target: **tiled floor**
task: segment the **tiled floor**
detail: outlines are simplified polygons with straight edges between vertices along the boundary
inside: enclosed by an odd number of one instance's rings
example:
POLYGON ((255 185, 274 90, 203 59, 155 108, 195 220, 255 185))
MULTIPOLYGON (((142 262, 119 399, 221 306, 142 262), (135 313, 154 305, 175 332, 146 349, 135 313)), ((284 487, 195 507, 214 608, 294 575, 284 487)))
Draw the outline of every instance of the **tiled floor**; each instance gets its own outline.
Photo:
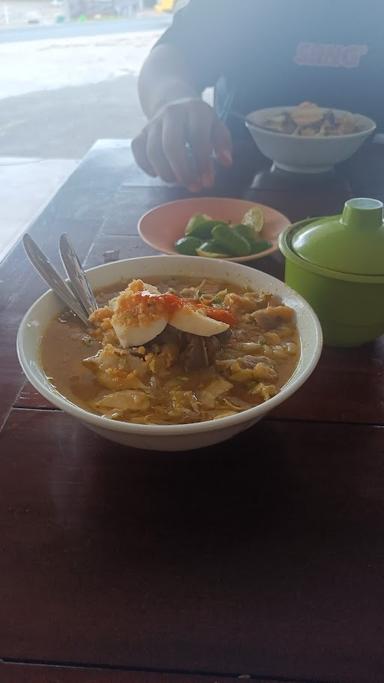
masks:
POLYGON ((28 226, 40 212, 78 164, 78 160, 58 159, 37 159, 14 157, 0 157, 0 261, 5 257, 19 236, 28 226))

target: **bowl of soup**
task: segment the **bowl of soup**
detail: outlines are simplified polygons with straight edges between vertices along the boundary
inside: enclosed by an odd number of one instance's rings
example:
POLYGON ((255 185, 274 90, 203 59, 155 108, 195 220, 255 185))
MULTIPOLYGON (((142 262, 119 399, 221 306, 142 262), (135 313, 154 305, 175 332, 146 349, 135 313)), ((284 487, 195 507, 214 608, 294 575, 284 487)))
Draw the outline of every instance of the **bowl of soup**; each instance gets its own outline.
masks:
POLYGON ((374 132, 376 128, 375 122, 366 116, 336 109, 328 109, 306 102, 294 107, 276 107, 259 110, 251 113, 246 117, 246 125, 256 144, 263 154, 274 162, 274 167, 284 171, 302 174, 312 174, 328 172, 337 164, 349 159, 374 132))
POLYGON ((26 314, 19 328, 17 346, 20 363, 29 381, 50 402, 102 436, 121 444, 138 448, 169 451, 199 448, 223 441, 250 427, 293 394, 309 378, 317 363, 322 349, 322 333, 317 317, 305 300, 282 282, 263 272, 232 262, 191 257, 164 256, 132 259, 107 264, 88 270, 88 278, 100 304, 87 327, 62 306, 53 292, 49 290, 35 302, 26 314))

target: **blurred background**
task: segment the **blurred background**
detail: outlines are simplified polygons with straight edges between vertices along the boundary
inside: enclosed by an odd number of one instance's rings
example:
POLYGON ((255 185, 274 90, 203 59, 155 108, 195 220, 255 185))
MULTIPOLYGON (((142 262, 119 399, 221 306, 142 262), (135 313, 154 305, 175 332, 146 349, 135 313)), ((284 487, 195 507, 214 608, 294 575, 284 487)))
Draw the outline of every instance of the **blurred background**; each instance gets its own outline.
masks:
POLYGON ((8 0, 0 3, 0 259, 8 252, 17 237, 48 201, 96 140, 102 138, 131 138, 140 128, 144 121, 137 97, 137 77, 142 63, 153 45, 172 20, 172 14, 186 1, 162 0, 8 0))

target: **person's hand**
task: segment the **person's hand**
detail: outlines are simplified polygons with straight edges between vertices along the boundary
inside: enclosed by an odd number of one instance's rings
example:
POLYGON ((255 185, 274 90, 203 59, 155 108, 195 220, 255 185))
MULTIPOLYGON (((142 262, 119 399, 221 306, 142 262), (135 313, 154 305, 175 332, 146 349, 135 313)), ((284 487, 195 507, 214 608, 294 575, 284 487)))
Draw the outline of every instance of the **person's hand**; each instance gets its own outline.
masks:
POLYGON ((232 162, 231 136, 225 124, 219 120, 213 109, 199 98, 187 98, 167 104, 150 120, 143 130, 132 142, 132 150, 137 163, 150 176, 158 176, 167 182, 176 182, 186 187, 192 192, 211 187, 214 181, 213 157, 224 166, 230 166, 232 162))

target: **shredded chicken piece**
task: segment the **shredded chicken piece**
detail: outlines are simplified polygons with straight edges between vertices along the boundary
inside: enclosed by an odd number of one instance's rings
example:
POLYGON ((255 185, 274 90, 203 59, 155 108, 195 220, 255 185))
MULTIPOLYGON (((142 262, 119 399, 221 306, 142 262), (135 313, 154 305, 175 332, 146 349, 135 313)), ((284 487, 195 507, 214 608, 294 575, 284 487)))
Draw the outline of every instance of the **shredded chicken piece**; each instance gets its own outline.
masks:
POLYGON ((253 374, 255 379, 266 380, 273 380, 278 378, 278 374, 274 368, 269 365, 265 363, 257 363, 253 370, 253 374))
POLYGON ((142 391, 127 390, 123 391, 115 392, 105 396, 101 399, 95 402, 95 407, 100 411, 107 409, 115 409, 121 411, 136 411, 140 412, 148 409, 150 405, 149 397, 142 391))
POLYGON ((248 382, 254 380, 273 380, 277 378, 278 374, 268 359, 268 364, 265 362, 258 362, 252 367, 244 367, 242 361, 244 359, 237 359, 229 368, 229 377, 232 381, 242 383, 248 382))
POLYGON ((264 401, 265 401, 276 395, 278 391, 275 385, 271 384, 268 385, 261 382, 259 382, 250 390, 250 394, 254 395, 258 395, 264 401))
POLYGON ((114 390, 132 389, 141 388, 144 386, 140 378, 145 374, 146 369, 144 361, 132 355, 128 351, 115 347, 110 344, 106 344, 95 356, 84 359, 83 364, 94 372, 99 383, 103 386, 109 389, 114 390))
POLYGON ((199 402, 196 396, 192 391, 172 390, 170 392, 171 406, 170 415, 179 418, 188 418, 193 417, 193 413, 198 414, 199 412, 199 402))
POLYGON ((278 327, 284 323, 291 322, 294 315, 294 310, 287 306, 282 305, 280 306, 271 306, 265 309, 260 310, 253 313, 252 316, 263 329, 268 330, 278 327))
POLYGON ((214 379, 202 390, 198 394, 198 398, 203 406, 209 408, 214 408, 215 406, 216 399, 229 391, 233 386, 229 381, 220 376, 219 376, 214 379))
POLYGON ((204 288, 205 280, 204 280, 197 286, 193 286, 184 288, 180 291, 180 295, 185 298, 192 299, 198 299, 200 293, 203 289, 204 288))
POLYGON ((241 295, 234 293, 228 293, 224 299, 225 306, 229 307, 232 313, 253 312, 262 309, 264 309, 268 306, 276 306, 281 304, 281 298, 274 295, 261 292, 247 292, 241 295))
POLYGON ((249 408, 253 406, 248 402, 244 401, 241 399, 237 397, 227 397, 229 398, 224 398, 224 403, 237 412, 238 412, 249 408))
POLYGON ((244 312, 250 312, 255 311, 256 307, 255 302, 253 299, 246 295, 239 295, 235 293, 230 293, 225 296, 224 302, 225 306, 229 308, 232 313, 237 314, 244 312))
POLYGON ((262 364, 270 366, 273 366, 272 360, 265 356, 259 356, 247 355, 241 358, 241 365, 248 368, 255 368, 258 364, 262 364))
POLYGON ((244 368, 248 368, 252 369, 259 363, 263 363, 273 367, 273 361, 266 356, 248 355, 244 356, 225 360, 217 360, 216 365, 220 368, 230 369, 235 371, 244 368))
POLYGON ((160 346, 158 351, 154 350, 155 351, 145 355, 145 362, 149 371, 156 375, 162 374, 176 363, 179 355, 179 350, 177 345, 173 343, 168 343, 160 346))
POLYGON ((275 332, 265 332, 264 337, 267 344, 276 345, 281 343, 281 339, 279 335, 275 332))

